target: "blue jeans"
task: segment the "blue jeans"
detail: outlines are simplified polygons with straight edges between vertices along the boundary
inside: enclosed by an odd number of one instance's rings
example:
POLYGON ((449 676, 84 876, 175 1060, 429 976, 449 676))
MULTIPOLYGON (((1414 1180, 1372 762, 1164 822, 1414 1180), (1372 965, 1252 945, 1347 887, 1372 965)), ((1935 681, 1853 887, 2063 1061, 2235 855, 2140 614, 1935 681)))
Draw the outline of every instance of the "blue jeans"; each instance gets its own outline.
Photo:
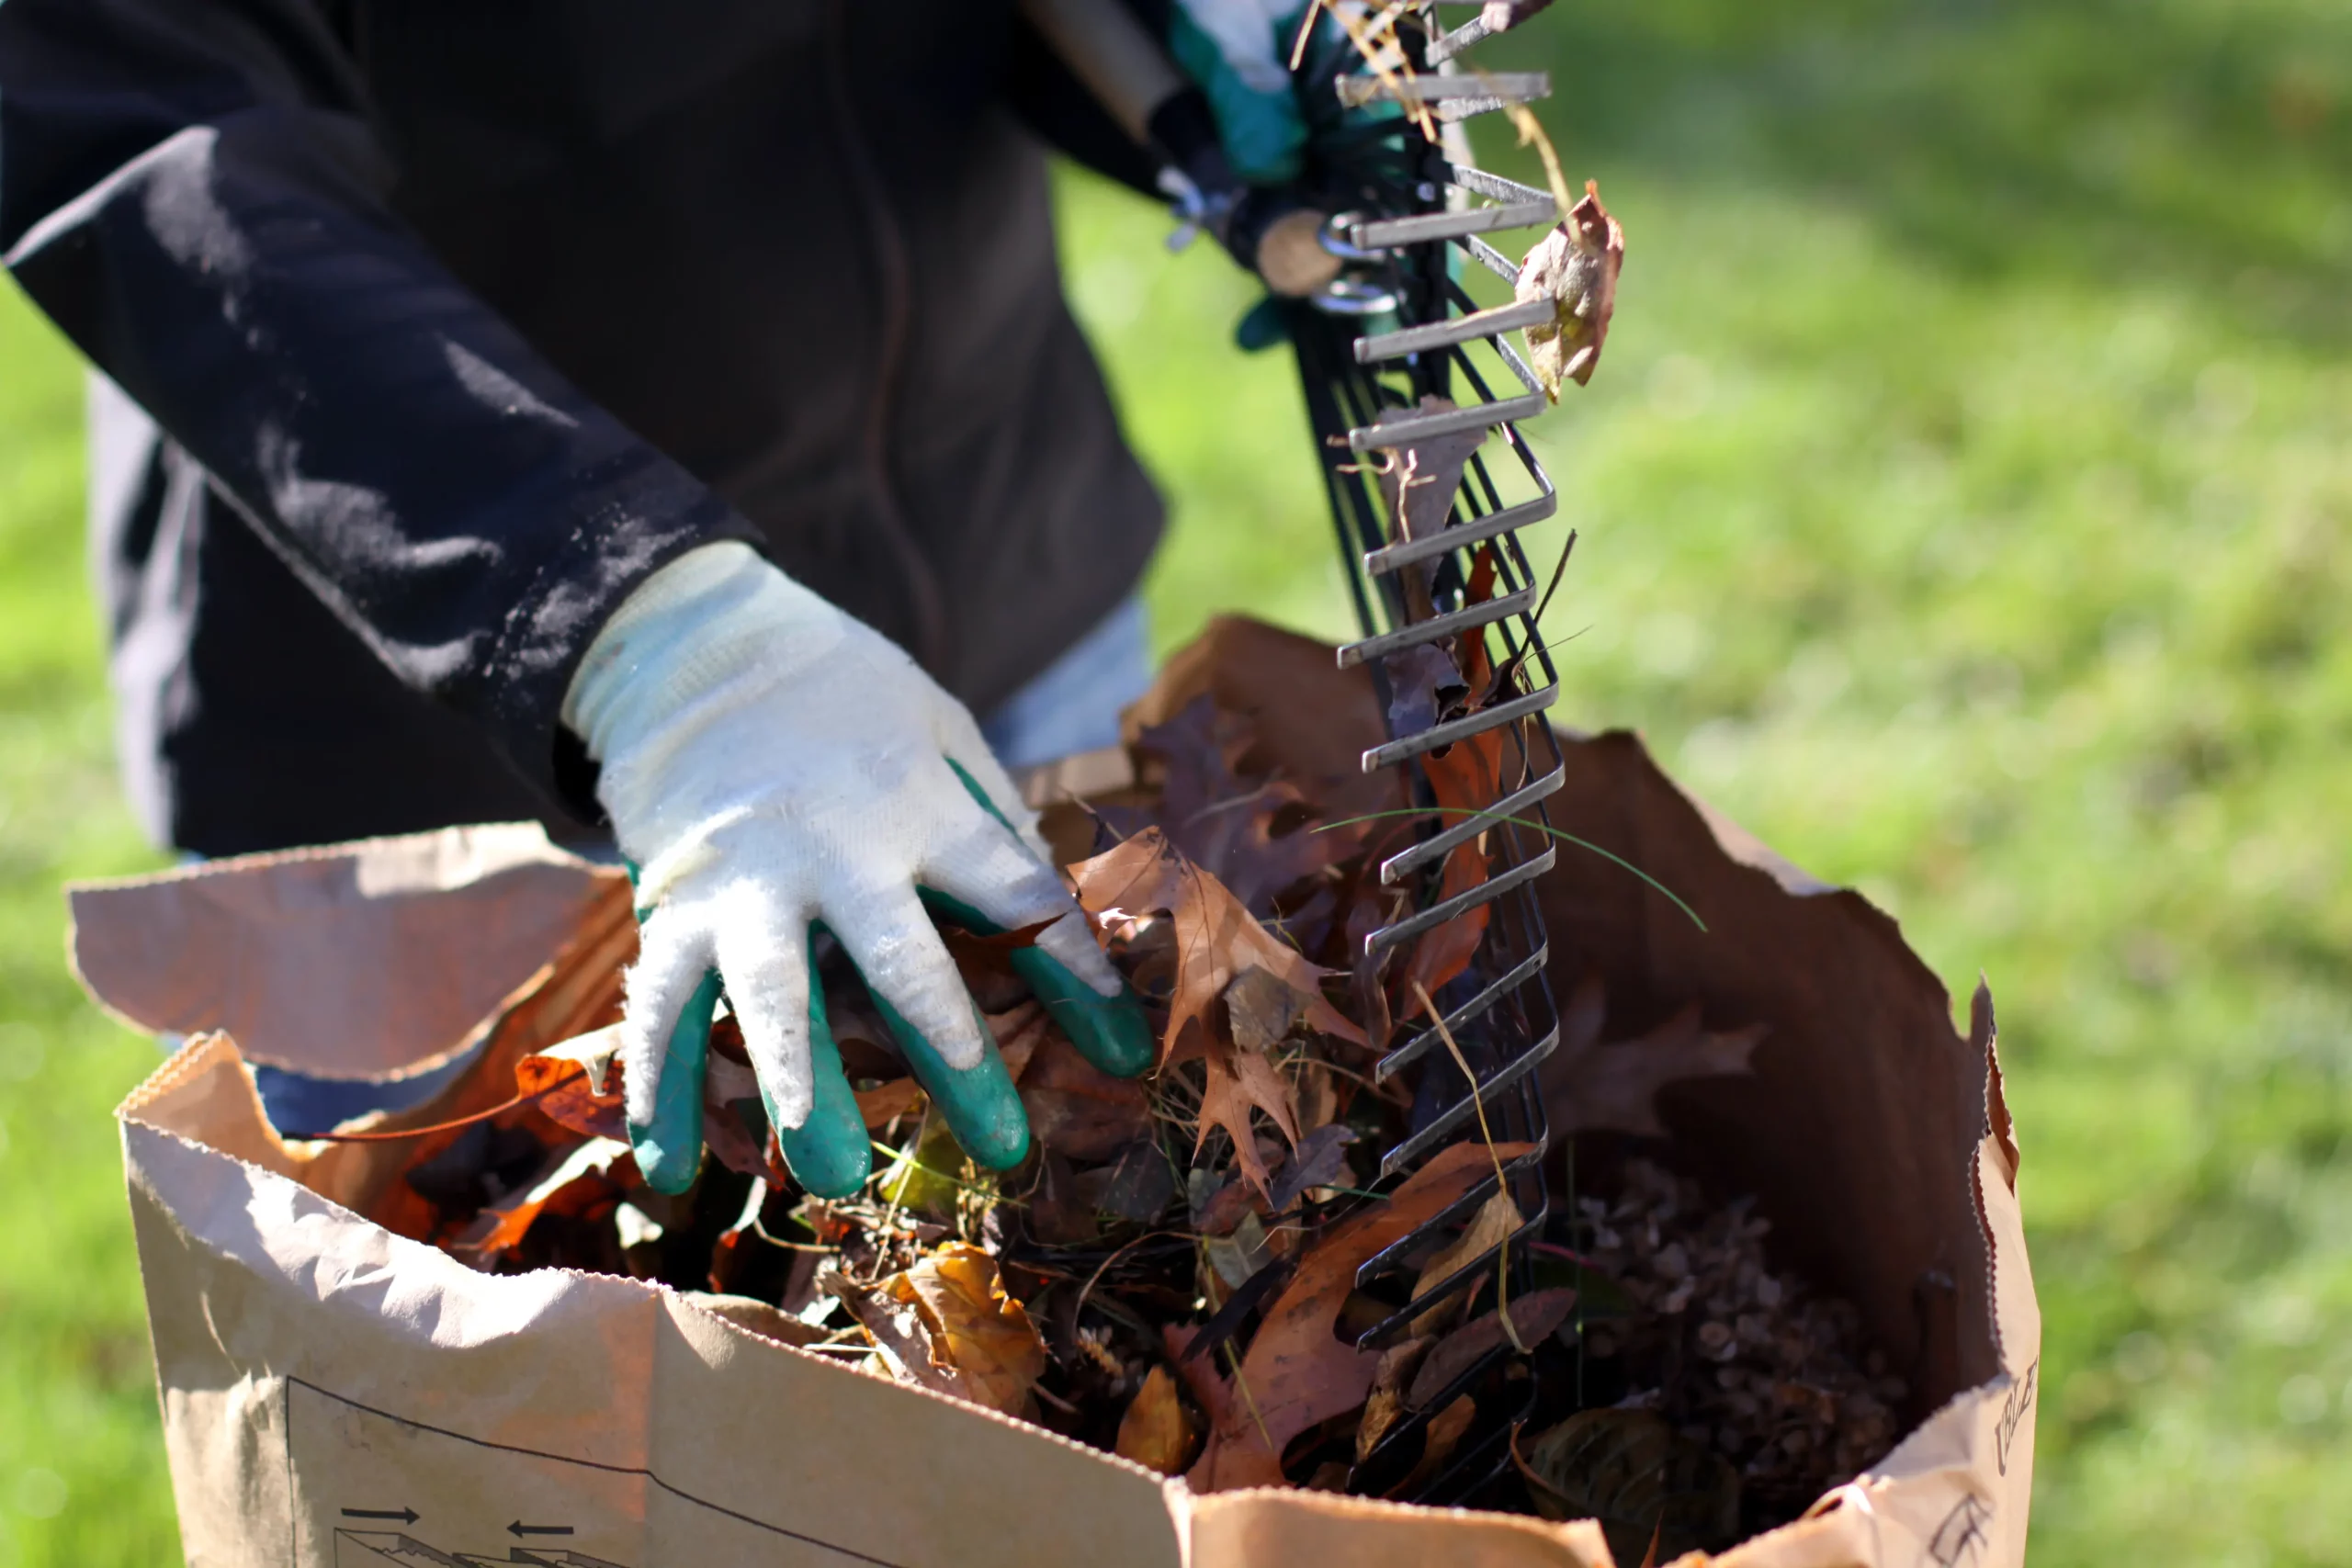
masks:
MULTIPOLYGON (((1152 678, 1147 621, 1140 597, 1132 595, 1050 665, 980 721, 983 735, 1005 766, 1016 769, 1114 744, 1119 739, 1119 712, 1144 693, 1152 678)), ((322 1132, 370 1111, 398 1111, 425 1101, 463 1071, 472 1059, 469 1055, 415 1077, 387 1083, 315 1077, 267 1064, 251 1064, 254 1081, 272 1124, 285 1134, 322 1132)))

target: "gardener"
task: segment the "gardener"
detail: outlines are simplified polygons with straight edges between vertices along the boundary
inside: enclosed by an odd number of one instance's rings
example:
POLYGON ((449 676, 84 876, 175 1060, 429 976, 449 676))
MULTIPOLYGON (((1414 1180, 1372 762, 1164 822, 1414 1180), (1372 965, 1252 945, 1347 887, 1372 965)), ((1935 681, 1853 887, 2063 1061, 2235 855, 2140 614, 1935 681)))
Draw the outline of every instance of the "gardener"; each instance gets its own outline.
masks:
MULTIPOLYGON (((132 797, 159 840, 208 857, 491 819, 537 818, 560 840, 611 835, 641 873, 643 954, 628 977, 630 1121, 652 1123, 665 1040, 709 969, 720 976, 777 1125, 797 1127, 829 1088, 811 1068, 808 942, 820 922, 913 1032, 1020 1115, 917 886, 984 925, 1027 928, 1113 1057, 1140 1022, 1052 869, 1002 767, 1106 742, 1148 672, 1135 587, 1161 519, 1057 287, 1044 159, 1018 115, 1138 185, 1154 164, 1089 102, 1004 4, 701 3, 692 14, 592 0, 526 11, 459 0, 9 0, 0 6, 0 245, 17 279, 92 360, 92 540, 111 629, 119 749, 132 797)), ((1283 90, 1268 6, 1193 5, 1262 88, 1283 90)))

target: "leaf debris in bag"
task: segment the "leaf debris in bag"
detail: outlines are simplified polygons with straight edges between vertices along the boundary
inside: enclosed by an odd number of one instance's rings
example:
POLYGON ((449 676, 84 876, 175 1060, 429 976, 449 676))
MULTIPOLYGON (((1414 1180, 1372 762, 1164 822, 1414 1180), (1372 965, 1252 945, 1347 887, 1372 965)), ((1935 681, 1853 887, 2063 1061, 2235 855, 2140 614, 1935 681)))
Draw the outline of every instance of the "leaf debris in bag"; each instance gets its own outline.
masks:
MULTIPOLYGON (((1335 1337, 1333 1330, 1360 1266, 1469 1190, 1490 1169, 1488 1150, 1478 1145, 1457 1145, 1442 1151, 1397 1188, 1390 1199, 1344 1222, 1301 1260, 1298 1274, 1269 1311, 1234 1376, 1235 1397, 1187 1478, 1196 1492, 1283 1483, 1282 1449, 1306 1428, 1363 1404, 1380 1357, 1335 1337)), ((1525 1152, 1525 1145, 1498 1145, 1498 1153, 1506 1159, 1525 1152)))
POLYGON ((1023 1305, 1006 1294, 995 1258, 965 1243, 950 1243, 867 1290, 847 1289, 851 1308, 899 1377, 1008 1415, 1023 1415, 1030 1406, 1030 1395, 1047 1363, 1046 1348, 1023 1305))
MULTIPOLYGON (((1370 1192, 1378 1155, 1408 1136, 1421 1084, 1374 1080, 1370 1032, 1426 1024, 1438 993, 1480 961, 1487 912, 1458 916, 1374 966, 1360 963, 1364 932, 1396 914, 1376 867, 1430 816, 1308 829, 1351 812, 1396 810, 1396 778, 1364 779, 1349 726, 1379 726, 1370 695, 1346 724, 1330 703, 1294 725, 1283 682, 1308 679, 1278 633, 1227 629, 1248 671, 1193 670, 1195 696, 1134 742, 1139 785, 1112 812, 1132 835, 1068 871, 1109 955, 1159 1015, 1162 1060, 1133 1083, 1092 1069, 1005 964, 1002 942, 950 942, 1031 1118, 1034 1155, 1010 1173, 972 1166, 906 1070, 857 979, 838 964, 820 975, 854 1090, 884 1157, 863 1192, 832 1201, 808 1198, 776 1159, 732 1020, 714 1029, 705 1101, 712 1154, 687 1194, 651 1195, 617 1142, 620 1084, 601 1031, 521 1057, 516 1099, 432 1134, 401 1186, 442 1246, 499 1271, 557 1264, 663 1280, 774 1339, 1032 1422, 1209 1490, 1280 1483, 1402 1495, 1478 1456, 1499 1466, 1509 1422, 1533 1407, 1522 1440, 1554 1432, 1577 1410, 1589 1370, 1598 1399, 1634 1393, 1681 1440, 1721 1452, 1751 1510, 1799 1511, 1824 1470, 1893 1435, 1891 1393, 1854 1369, 1866 1350, 1852 1332, 1786 1355, 1785 1338, 1851 1321, 1788 1276, 1723 1274, 1696 1236, 1750 1246, 1745 1208, 1707 1205, 1634 1162, 1623 1197, 1553 1214, 1521 1247, 1522 1211, 1500 1190, 1432 1237, 1417 1234, 1526 1145, 1467 1141, 1435 1153, 1384 1197, 1370 1192), (1398 1324, 1403 1308, 1458 1275, 1451 1295, 1398 1324), (1387 1322, 1404 1337, 1360 1348, 1357 1337, 1387 1322), (1651 1218, 1683 1248, 1646 1247, 1651 1218), (1361 1286, 1362 1265, 1411 1237, 1361 1286), (1298 744, 1323 724, 1331 757, 1298 744)), ((1681 1077, 1744 1069, 1760 1030, 1708 1032, 1694 1010, 1640 1041, 1604 1043, 1599 987, 1582 987, 1562 1010, 1553 1124, 1658 1134, 1655 1090, 1681 1077)), ((1507 730, 1457 742, 1419 763, 1448 824, 1499 797, 1507 730)), ((1474 638, 1419 660, 1407 701, 1466 712, 1495 697, 1506 678, 1474 638)), ((1432 870, 1448 895, 1488 874, 1484 833, 1432 870)), ((1540 1483, 1509 1469, 1465 1502, 1532 1507, 1540 1483)), ((1466 592, 1474 602, 1492 592, 1492 552, 1481 552, 1466 592)))
POLYGON ((1619 1359, 1637 1390, 1652 1391, 1659 1413, 1676 1430, 1732 1463, 1757 1518, 1788 1517, 1883 1457, 1899 1434, 1895 1413, 1908 1391, 1867 1345, 1853 1304, 1814 1290, 1800 1276, 1770 1267, 1763 1247, 1771 1226, 1745 1202, 1712 1204, 1697 1181, 1677 1176, 1650 1159, 1634 1157, 1625 1165, 1623 1190, 1614 1200, 1587 1197, 1578 1203, 1587 1258, 1625 1294, 1631 1312, 1588 1330, 1593 1355, 1619 1359))
POLYGON ((1221 882, 1186 859, 1159 829, 1151 827, 1103 854, 1069 867, 1082 909, 1098 919, 1114 909, 1131 916, 1166 911, 1174 927, 1176 974, 1162 1055, 1196 1026, 1205 1027, 1205 1017, 1239 974, 1253 966, 1266 971, 1298 994, 1309 1026, 1360 1044, 1363 1032, 1323 998, 1320 983, 1330 975, 1274 938, 1221 882))
MULTIPOLYGON (((1425 1408, 1437 1399, 1444 1389, 1482 1357, 1510 1342, 1500 1310, 1496 1308, 1445 1337, 1431 1348, 1409 1384, 1404 1402, 1408 1409, 1425 1408)), ((1566 1320, 1577 1299, 1576 1291, 1559 1286, 1511 1300, 1509 1322, 1520 1343, 1532 1346, 1558 1329, 1566 1320)))

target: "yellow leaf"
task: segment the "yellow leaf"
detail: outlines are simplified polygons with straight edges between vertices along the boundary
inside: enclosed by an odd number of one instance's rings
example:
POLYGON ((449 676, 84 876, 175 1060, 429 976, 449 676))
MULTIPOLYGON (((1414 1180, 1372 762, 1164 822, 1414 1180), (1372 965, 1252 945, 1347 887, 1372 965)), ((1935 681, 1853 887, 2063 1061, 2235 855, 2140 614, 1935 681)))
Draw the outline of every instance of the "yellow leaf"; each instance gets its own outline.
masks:
POLYGON ((953 1242, 921 1259, 914 1267, 883 1282, 889 1295, 915 1306, 931 1337, 931 1355, 934 1366, 953 1369, 959 1394, 971 1402, 1017 1416, 1027 1409, 1031 1389, 1046 1368, 1047 1350, 1023 1305, 1005 1292, 995 1260, 979 1248, 953 1242))
MULTIPOLYGON (((1412 1291, 1415 1299, 1482 1254, 1502 1243, 1525 1223, 1507 1187, 1498 1187, 1476 1214, 1468 1227, 1455 1242, 1430 1258, 1420 1270, 1412 1291)), ((1460 1316, 1461 1310, 1477 1292, 1475 1285, 1421 1313, 1411 1325, 1414 1335, 1428 1335, 1460 1316)))
POLYGON ((1116 1454, 1166 1475, 1180 1474, 1190 1461, 1198 1433, 1178 1395, 1174 1380, 1165 1365, 1154 1365, 1123 1416, 1114 1450, 1116 1454))

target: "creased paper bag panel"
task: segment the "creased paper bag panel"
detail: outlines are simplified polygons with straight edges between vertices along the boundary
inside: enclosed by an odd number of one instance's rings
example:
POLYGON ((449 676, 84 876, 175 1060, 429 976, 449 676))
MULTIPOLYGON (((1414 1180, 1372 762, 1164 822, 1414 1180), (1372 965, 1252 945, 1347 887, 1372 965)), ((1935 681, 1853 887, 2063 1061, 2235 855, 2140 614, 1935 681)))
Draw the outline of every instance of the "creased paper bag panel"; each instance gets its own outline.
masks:
POLYGON ((219 861, 150 876, 81 884, 69 889, 74 966, 93 996, 140 1029, 187 1033, 220 1030, 234 1036, 248 1057, 329 1077, 378 1077, 426 1063, 458 1046, 493 1008, 555 951, 621 874, 552 847, 537 823, 476 827, 219 861))
MULTIPOLYGON (((144 1120, 134 1108, 124 1119, 126 1157, 187 1560, 208 1568, 283 1563, 334 1567, 527 1561, 692 1566, 894 1564, 909 1568, 1035 1568, 1039 1562, 1177 1564, 1181 1557, 1158 1477, 984 1412, 885 1382, 750 1335, 662 1291, 628 1280, 553 1271, 494 1278, 369 1224, 288 1179, 144 1120)), ((200 1107, 213 1098, 198 1089, 177 1103, 200 1107)), ((224 1053, 207 1070, 240 1072, 224 1053)))
POLYGON ((1986 1241, 1970 1172, 1986 1126, 1992 1024, 1989 998, 1966 1036, 1954 1027, 1951 995, 1905 943, 1895 922, 1859 895, 1815 883, 1674 785, 1631 734, 1614 733, 1565 742, 1566 780, 1546 808, 1561 829, 1609 849, 1677 893, 1705 921, 1705 930, 1625 869, 1568 845, 1539 890, 1554 955, 1554 991, 1564 998, 1583 972, 1597 972, 1607 985, 1609 1039, 1633 1039, 1694 1002, 1713 1028, 1767 1025, 1750 1076, 1676 1084, 1660 1098, 1679 1154, 1725 1192, 1757 1192, 1777 1247, 1815 1280, 1854 1302, 1875 1341, 1928 1410, 1998 1372, 1986 1241))

